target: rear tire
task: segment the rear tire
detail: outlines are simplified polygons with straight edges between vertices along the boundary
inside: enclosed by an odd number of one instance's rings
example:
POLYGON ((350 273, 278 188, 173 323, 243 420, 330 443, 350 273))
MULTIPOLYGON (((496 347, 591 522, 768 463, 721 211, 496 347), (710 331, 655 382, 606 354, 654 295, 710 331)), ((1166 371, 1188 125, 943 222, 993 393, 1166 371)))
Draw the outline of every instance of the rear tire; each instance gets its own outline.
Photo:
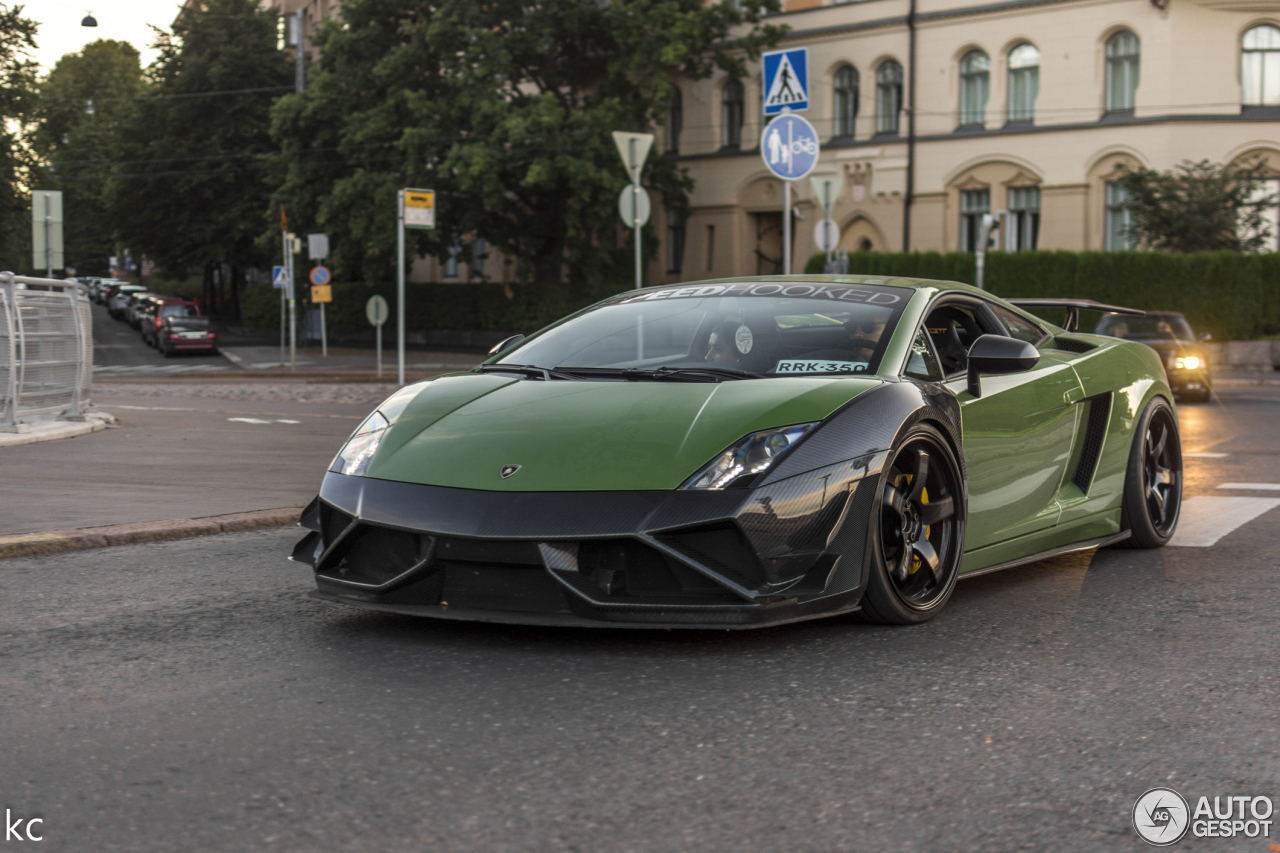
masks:
POLYGON ((1130 538, 1120 543, 1119 547, 1148 549, 1162 547, 1172 538, 1177 526, 1182 499, 1183 467, 1177 420, 1172 408, 1164 398, 1156 397, 1148 404, 1138 422, 1130 452, 1126 475, 1121 520, 1122 527, 1130 531, 1130 538))
POLYGON ((958 463, 941 433, 927 424, 916 424, 899 440, 882 474, 868 527, 867 546, 870 551, 870 575, 859 613, 863 621, 901 625, 918 624, 933 618, 948 601, 958 577, 963 548, 966 511, 963 483, 958 463))

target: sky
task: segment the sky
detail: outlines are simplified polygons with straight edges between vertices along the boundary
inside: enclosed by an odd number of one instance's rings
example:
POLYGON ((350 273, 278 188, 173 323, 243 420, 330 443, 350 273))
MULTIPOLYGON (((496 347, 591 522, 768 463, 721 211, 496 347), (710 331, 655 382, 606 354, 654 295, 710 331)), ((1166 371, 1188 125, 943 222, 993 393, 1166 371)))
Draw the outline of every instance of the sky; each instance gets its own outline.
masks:
POLYGON ((114 39, 129 42, 141 52, 144 67, 155 58, 156 52, 149 47, 155 39, 149 24, 168 29, 181 7, 179 0, 83 0, 79 3, 74 0, 10 0, 10 5, 23 5, 25 16, 40 24, 37 39, 38 48, 33 54, 44 72, 49 71, 64 54, 78 52, 86 44, 99 39, 114 39), (98 22, 97 28, 82 27, 80 22, 90 12, 98 22))

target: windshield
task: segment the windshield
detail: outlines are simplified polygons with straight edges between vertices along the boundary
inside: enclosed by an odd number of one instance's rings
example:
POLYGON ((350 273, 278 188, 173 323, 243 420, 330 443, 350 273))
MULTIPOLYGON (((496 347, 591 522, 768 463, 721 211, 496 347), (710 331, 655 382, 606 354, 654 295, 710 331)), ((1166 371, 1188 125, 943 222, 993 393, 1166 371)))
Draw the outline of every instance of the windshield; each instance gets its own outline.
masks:
POLYGON ((1194 341, 1194 335, 1188 323, 1182 315, 1174 313, 1156 313, 1152 312, 1143 317, 1136 317, 1110 314, 1103 317, 1095 329, 1095 334, 1138 340, 1177 340, 1190 342, 1194 341))
POLYGON ((875 373, 902 310, 911 295, 910 289, 873 285, 782 283, 708 285, 626 292, 504 353, 497 363, 555 368, 599 368, 653 370, 660 368, 725 368, 772 376, 875 373))
POLYGON ((164 306, 161 310, 161 315, 165 317, 194 317, 198 315, 194 305, 172 304, 164 306))

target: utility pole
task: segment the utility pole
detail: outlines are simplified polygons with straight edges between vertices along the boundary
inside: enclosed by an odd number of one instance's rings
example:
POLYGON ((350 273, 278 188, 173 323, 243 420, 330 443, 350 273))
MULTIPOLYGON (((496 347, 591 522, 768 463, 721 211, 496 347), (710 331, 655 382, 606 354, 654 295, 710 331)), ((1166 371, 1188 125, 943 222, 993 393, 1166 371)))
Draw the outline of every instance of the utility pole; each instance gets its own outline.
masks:
POLYGON ((295 29, 296 63, 296 91, 300 93, 305 89, 305 9, 299 8, 296 12, 292 23, 295 29))

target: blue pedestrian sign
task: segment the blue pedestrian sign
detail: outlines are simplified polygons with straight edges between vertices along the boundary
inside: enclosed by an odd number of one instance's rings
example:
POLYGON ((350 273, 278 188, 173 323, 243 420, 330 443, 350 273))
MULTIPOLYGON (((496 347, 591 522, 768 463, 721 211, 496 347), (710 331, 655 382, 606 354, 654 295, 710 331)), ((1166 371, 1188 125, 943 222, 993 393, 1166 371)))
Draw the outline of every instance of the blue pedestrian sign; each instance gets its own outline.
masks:
POLYGON ((274 288, 286 288, 288 285, 288 279, 287 268, 284 266, 277 265, 272 267, 272 283, 274 288))
POLYGON ((765 115, 779 114, 785 110, 800 111, 809 109, 809 88, 807 72, 807 48, 797 48, 764 54, 762 58, 764 75, 762 90, 764 94, 763 110, 765 115))
POLYGON ((761 154, 768 169, 776 176, 789 182, 805 178, 818 163, 819 145, 816 131, 810 123, 802 117, 794 114, 783 114, 767 125, 761 139, 761 154))

